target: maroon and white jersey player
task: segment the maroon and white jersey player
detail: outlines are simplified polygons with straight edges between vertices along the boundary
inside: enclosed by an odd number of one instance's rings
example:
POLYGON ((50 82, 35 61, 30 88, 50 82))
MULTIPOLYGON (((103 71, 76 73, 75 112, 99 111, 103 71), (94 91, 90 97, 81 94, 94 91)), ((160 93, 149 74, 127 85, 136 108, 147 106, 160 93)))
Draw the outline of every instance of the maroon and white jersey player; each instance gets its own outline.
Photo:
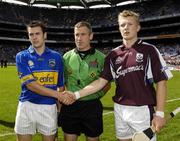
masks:
POLYGON ((113 98, 114 102, 124 105, 131 105, 135 106, 148 105, 156 105, 156 92, 154 87, 153 86, 154 81, 156 83, 162 80, 166 80, 172 77, 171 73, 168 69, 165 62, 156 47, 141 40, 137 40, 134 45, 130 48, 127 48, 123 45, 120 46, 114 49, 108 54, 106 58, 104 68, 101 77, 109 81, 114 80, 116 84, 116 92, 114 97, 113 98))
MULTIPOLYGON (((156 47, 143 41, 138 38, 137 34, 141 28, 140 23, 139 14, 129 10, 125 10, 120 12, 118 16, 119 31, 120 31, 122 37, 123 43, 122 45, 110 51, 110 52, 105 59, 104 67, 102 72, 100 78, 96 80, 79 91, 74 93, 75 99, 86 96, 100 90, 110 81, 114 80, 116 84, 116 91, 113 97, 114 102, 114 112, 116 132, 116 138, 120 141, 131 141, 133 134, 148 128, 152 124, 155 128, 156 132, 159 132, 165 124, 164 112, 165 108, 165 103, 167 92, 167 84, 166 80, 170 79, 172 75, 165 62, 156 47), (153 88, 155 83, 156 88, 157 89, 153 88)), ((157 137, 155 137, 150 141, 155 141, 157 137)))

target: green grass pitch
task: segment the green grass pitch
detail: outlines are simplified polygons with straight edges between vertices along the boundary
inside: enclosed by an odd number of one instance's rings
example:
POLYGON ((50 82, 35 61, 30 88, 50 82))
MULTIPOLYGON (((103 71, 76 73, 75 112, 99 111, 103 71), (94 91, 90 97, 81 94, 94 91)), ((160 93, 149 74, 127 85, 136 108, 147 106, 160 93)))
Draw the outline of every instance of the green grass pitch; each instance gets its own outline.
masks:
MULTIPOLYGON (((13 129, 14 127, 14 123, 16 112, 17 105, 18 101, 18 97, 20 92, 20 82, 17 76, 17 72, 15 66, 11 66, 7 68, 0 68, 0 141, 15 141, 16 139, 13 129)), ((114 124, 113 107, 112 96, 114 93, 114 84, 113 84, 111 89, 102 99, 102 100, 104 107, 104 132, 101 136, 101 141, 116 141, 115 134, 114 124)), ((180 106, 180 72, 176 71, 173 71, 174 78, 169 81, 168 82, 168 94, 166 106, 166 114, 167 114, 172 110, 180 106)), ((180 139, 180 114, 179 114, 167 124, 165 128, 164 127, 158 135, 158 141, 179 141, 180 139)), ((40 135, 38 133, 33 139, 33 141, 40 141, 41 139, 40 135)), ((61 129, 59 129, 59 141, 63 141, 63 137, 61 129)), ((85 137, 82 135, 79 139, 79 141, 85 141, 85 137)))

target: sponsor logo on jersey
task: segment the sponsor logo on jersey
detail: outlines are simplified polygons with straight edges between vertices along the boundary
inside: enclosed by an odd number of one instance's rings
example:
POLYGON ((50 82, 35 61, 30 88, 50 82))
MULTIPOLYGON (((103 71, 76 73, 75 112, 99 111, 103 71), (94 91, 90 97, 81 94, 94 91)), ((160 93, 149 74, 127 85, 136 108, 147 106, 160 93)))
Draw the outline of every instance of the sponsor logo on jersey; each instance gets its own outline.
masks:
POLYGON ((33 75, 36 81, 41 85, 57 85, 58 79, 58 72, 34 72, 33 75))
POLYGON ((141 53, 137 53, 136 56, 136 62, 143 62, 143 54, 141 53))
POLYGON ((115 76, 116 74, 115 78, 119 78, 119 76, 124 76, 128 73, 135 72, 136 71, 140 71, 144 70, 144 69, 143 65, 139 65, 135 66, 129 67, 125 69, 124 68, 123 70, 121 65, 117 70, 115 76))

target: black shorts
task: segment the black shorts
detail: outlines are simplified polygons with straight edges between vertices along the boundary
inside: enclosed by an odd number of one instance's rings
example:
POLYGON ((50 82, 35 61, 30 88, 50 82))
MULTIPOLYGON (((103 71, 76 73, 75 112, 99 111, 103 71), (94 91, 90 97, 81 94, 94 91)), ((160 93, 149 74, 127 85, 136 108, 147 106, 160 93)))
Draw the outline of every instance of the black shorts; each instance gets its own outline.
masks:
POLYGON ((58 119, 58 123, 62 128, 63 131, 68 134, 75 134, 79 135, 82 133, 89 137, 96 137, 100 135, 103 131, 103 120, 102 115, 103 109, 101 101, 98 99, 99 100, 81 101, 77 101, 71 105, 68 106, 64 105, 61 107, 61 111, 59 116, 58 119))

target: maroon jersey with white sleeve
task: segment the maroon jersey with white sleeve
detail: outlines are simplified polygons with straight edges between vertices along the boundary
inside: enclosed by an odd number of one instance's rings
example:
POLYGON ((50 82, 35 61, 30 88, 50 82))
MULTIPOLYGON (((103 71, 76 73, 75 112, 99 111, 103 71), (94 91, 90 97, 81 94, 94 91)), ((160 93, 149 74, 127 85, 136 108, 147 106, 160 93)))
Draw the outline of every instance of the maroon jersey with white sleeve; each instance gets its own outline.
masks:
POLYGON ((156 92, 153 83, 156 83, 163 80, 166 80, 172 77, 172 75, 165 62, 156 47, 141 40, 139 40, 129 49, 122 45, 112 50, 107 56, 105 60, 104 67, 104 68, 101 74, 101 77, 109 81, 114 80, 116 84, 116 91, 115 96, 113 96, 114 103, 115 102, 124 105, 132 105, 136 106, 147 105, 156 105, 156 92))

